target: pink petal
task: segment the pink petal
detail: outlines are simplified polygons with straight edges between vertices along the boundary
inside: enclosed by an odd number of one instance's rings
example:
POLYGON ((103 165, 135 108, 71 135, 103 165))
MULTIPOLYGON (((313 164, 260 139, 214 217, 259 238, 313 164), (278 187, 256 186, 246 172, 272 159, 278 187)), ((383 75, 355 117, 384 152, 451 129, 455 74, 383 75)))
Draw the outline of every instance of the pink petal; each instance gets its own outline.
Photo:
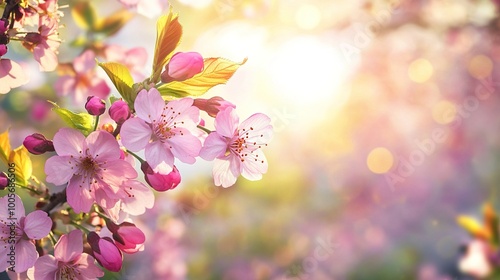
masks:
POLYGON ((268 143, 272 139, 273 133, 273 128, 271 124, 271 120, 268 116, 258 113, 251 116, 241 123, 239 127, 240 130, 245 129, 245 131, 251 131, 250 136, 247 141, 251 142, 255 141, 264 143, 268 143), (249 129, 252 128, 252 130, 249 129))
POLYGON ((211 132, 205 140, 203 147, 200 152, 199 156, 204 159, 210 161, 214 160, 216 157, 223 156, 228 148, 228 144, 226 138, 225 138, 217 133, 215 132, 211 132))
POLYGON ((46 181, 52 183, 56 185, 61 185, 68 182, 72 178, 74 173, 76 170, 70 168, 75 166, 75 161, 68 156, 53 156, 46 161, 45 165, 46 181), (71 162, 73 164, 68 164, 71 162))
POLYGON ((233 137, 237 128, 238 122, 239 124, 239 119, 234 109, 234 108, 229 107, 224 110, 219 112, 216 117, 215 120, 215 127, 217 132, 221 135, 226 137, 231 138, 233 137))
POLYGON ((77 260, 83 252, 83 241, 82 232, 79 230, 74 230, 60 237, 54 248, 54 255, 57 260, 61 262, 69 263, 69 262, 77 260))
POLYGON ((147 161, 151 167, 155 172, 163 174, 167 174, 171 172, 173 168, 174 161, 174 157, 171 151, 167 145, 159 141, 155 141, 148 144, 145 149, 145 156, 147 161))
POLYGON ((85 179, 81 176, 74 176, 70 181, 66 189, 67 199, 68 204, 71 206, 76 213, 89 212, 91 207, 94 202, 93 194, 89 191, 90 189, 90 178, 85 179))
POLYGON ((59 78, 56 82, 54 86, 57 94, 60 96, 65 96, 71 93, 74 89, 76 85, 76 80, 74 76, 68 76, 63 76, 59 78))
POLYGON ((120 150, 119 145, 114 136, 108 132, 100 130, 101 131, 95 131, 88 135, 86 140, 89 151, 92 156, 99 162, 114 160, 118 160, 120 157, 120 150))
POLYGON ((109 61, 113 61, 117 62, 121 61, 124 57, 126 52, 125 52, 124 48, 119 45, 110 45, 106 47, 104 51, 106 60, 109 61))
POLYGON ((11 212, 13 212, 13 217, 17 218, 19 220, 20 218, 25 216, 25 211, 23 203, 20 197, 16 194, 9 194, 2 197, 0 197, 0 219, 5 220, 10 217, 11 212), (9 197, 11 201, 13 198, 14 200, 13 204, 14 202, 15 207, 14 207, 9 210, 8 203, 9 205, 9 197))
POLYGON ((141 0, 117 0, 121 3, 128 6, 134 6, 138 4, 141 0))
POLYGON ((168 110, 165 110, 163 119, 167 120, 168 124, 172 127, 175 122, 177 127, 178 126, 187 128, 191 130, 195 129, 200 120, 199 108, 192 106, 194 101, 190 98, 184 98, 179 100, 170 101, 167 105, 168 110))
POLYGON ((191 134, 187 129, 182 128, 172 129, 172 132, 175 132, 175 136, 166 141, 172 148, 171 150, 175 157, 182 161, 182 162, 192 164, 197 160, 194 158, 198 156, 201 149, 201 141, 195 136, 191 134))
POLYGON ((103 99, 107 98, 111 90, 107 84, 106 81, 97 76, 94 76, 91 81, 91 85, 88 90, 93 95, 103 99))
POLYGON ((28 277, 33 280, 33 279, 40 280, 52 280, 56 279, 56 273, 58 270, 58 263, 55 257, 51 255, 45 255, 37 259, 35 266, 28 270, 28 277))
POLYGON ((82 133, 77 130, 69 128, 61 128, 55 135, 53 141, 54 147, 56 151, 59 156, 69 156, 71 155, 75 157, 79 157, 81 153, 85 150, 85 137, 82 133))
POLYGON ((35 210, 35 211, 27 215, 24 221, 24 227, 23 229, 26 235, 31 239, 38 240, 48 235, 51 229, 52 225, 52 221, 46 212, 39 210, 35 210))
POLYGON ((12 89, 18 87, 27 83, 28 79, 24 71, 20 65, 15 62, 8 59, 0 59, 0 94, 8 93, 12 89))
POLYGON ((242 171, 241 173, 243 177, 249 180, 254 181, 262 179, 262 174, 266 173, 268 168, 268 163, 264 154, 264 153, 259 149, 252 152, 252 158, 245 158, 245 161, 241 163, 242 171))
POLYGON ((114 187, 119 187, 122 183, 124 181, 130 178, 136 178, 138 175, 136 170, 127 161, 118 159, 119 160, 109 161, 103 165, 103 168, 106 168, 106 172, 103 175, 103 181, 108 184, 114 187))
POLYGON ((161 96, 157 89, 153 88, 148 91, 142 89, 138 94, 134 103, 135 110, 138 117, 150 123, 156 120, 160 119, 162 113, 165 106, 165 102, 161 96))
POLYGON ((38 253, 37 252, 34 244, 29 240, 21 239, 15 246, 16 262, 15 271, 19 273, 24 272, 34 265, 38 257, 38 253))
POLYGON ((141 47, 137 47, 129 50, 126 53, 126 64, 131 65, 135 67, 144 67, 147 61, 147 52, 145 48, 141 47))
POLYGON ((53 50, 49 49, 49 46, 44 46, 44 44, 38 44, 34 49, 33 53, 35 60, 39 63, 40 69, 41 71, 45 71, 46 72, 55 70, 58 64, 58 61, 57 56, 53 50))
POLYGON ((74 59, 73 64, 74 70, 78 73, 86 73, 94 69, 96 65, 94 52, 90 50, 84 51, 81 55, 74 59))
POLYGON ((123 184, 129 194, 132 194, 132 196, 125 195, 122 199, 122 210, 128 213, 128 214, 136 216, 144 214, 145 209, 151 209, 154 204, 154 195, 150 188, 146 186, 140 182, 135 180, 130 180, 123 184))
POLYGON ((149 142, 150 141, 152 132, 150 126, 147 125, 142 119, 138 118, 133 118, 128 120, 123 124, 120 132, 122 144, 128 149, 134 152, 140 151, 140 150, 144 149, 149 142))
POLYGON ((95 279, 99 277, 103 277, 104 276, 104 272, 95 264, 95 259, 91 256, 85 253, 82 253, 76 261, 74 265, 75 269, 77 269, 80 273, 86 277, 84 278, 80 278, 83 279, 95 279))
POLYGON ((137 11, 138 13, 147 17, 152 18, 158 16, 163 12, 164 8, 164 7, 161 2, 163 1, 167 2, 164 0, 143 0, 138 3, 137 7, 137 11))
POLYGON ((232 186, 236 181, 238 176, 240 175, 239 168, 240 160, 235 156, 230 156, 226 159, 215 159, 214 163, 213 172, 214 181, 216 186, 221 186, 225 188, 232 186))

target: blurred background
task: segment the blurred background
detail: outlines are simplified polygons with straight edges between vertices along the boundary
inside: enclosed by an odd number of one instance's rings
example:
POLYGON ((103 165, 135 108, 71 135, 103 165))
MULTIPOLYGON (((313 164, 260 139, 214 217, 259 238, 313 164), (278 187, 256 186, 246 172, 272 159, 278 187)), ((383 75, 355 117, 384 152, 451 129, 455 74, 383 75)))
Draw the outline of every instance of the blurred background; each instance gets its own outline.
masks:
MULTIPOLYGON (((158 195, 155 207, 139 219, 138 224, 148 235, 145 251, 125 257, 126 268, 120 275, 109 275, 108 279, 277 279, 421 279, 468 279, 457 270, 460 248, 471 239, 455 222, 459 214, 480 216, 480 206, 487 200, 498 206, 500 146, 499 92, 500 32, 499 1, 487 0, 370 1, 366 0, 305 1, 293 0, 171 0, 172 8, 179 13, 184 35, 179 51, 196 51, 207 57, 223 57, 236 61, 249 60, 226 85, 214 88, 205 97, 220 96, 236 104, 241 120, 256 112, 267 113, 273 120, 275 137, 265 152, 269 161, 269 171, 260 182, 251 182, 240 177, 237 184, 227 189, 214 187, 211 175, 212 164, 199 159, 195 165, 178 165, 184 181, 175 189, 158 195)), ((42 132, 50 138, 61 125, 46 99, 70 103, 55 96, 50 86, 57 74, 37 76, 37 65, 25 64, 33 69, 29 85, 0 97, 0 129, 10 127, 15 147, 31 132, 42 132)), ((118 33, 107 41, 129 47, 145 47, 150 55, 143 73, 149 74, 154 44, 156 15, 137 15, 118 33)), ((61 36, 64 41, 59 60, 69 62, 79 53, 69 44, 80 34, 67 9, 61 36)), ((121 8, 118 1, 94 1, 100 14, 105 15, 121 8)), ((43 160, 34 162, 37 173, 43 171, 43 160)))

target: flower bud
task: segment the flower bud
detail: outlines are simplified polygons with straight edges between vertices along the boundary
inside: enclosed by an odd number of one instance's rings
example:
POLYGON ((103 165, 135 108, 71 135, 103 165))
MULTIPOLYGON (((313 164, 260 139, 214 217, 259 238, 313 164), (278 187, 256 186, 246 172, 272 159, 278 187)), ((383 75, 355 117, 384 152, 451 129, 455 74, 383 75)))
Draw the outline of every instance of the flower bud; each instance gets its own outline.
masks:
POLYGON ((99 97, 93 96, 89 96, 85 105, 85 108, 89 114, 94 116, 98 116, 102 115, 105 111, 106 107, 104 100, 100 99, 99 97))
POLYGON ((5 34, 8 29, 9 23, 6 19, 0 19, 0 34, 5 34))
POLYGON ((90 246, 91 246, 92 254, 99 263, 102 266, 110 271, 117 272, 121 270, 123 260, 122 259, 122 253, 118 249, 112 239, 108 237, 101 238, 98 234, 94 232, 90 232, 87 237, 87 240, 90 246))
POLYGON ((174 81, 183 81, 192 77, 203 71, 204 63, 202 56, 196 52, 179 52, 174 55, 166 66, 164 71, 161 75, 161 82, 168 83, 174 81))
POLYGON ((172 171, 166 175, 154 172, 147 162, 143 162, 141 165, 141 169, 144 173, 146 182, 154 189, 161 192, 173 189, 180 183, 181 179, 180 173, 179 173, 178 169, 174 166, 172 171))
POLYGON ((236 106, 230 102, 225 100, 222 97, 216 96, 209 99, 205 99, 201 98, 194 99, 194 101, 193 105, 204 111, 208 113, 208 115, 215 118, 219 111, 223 111, 225 109, 229 107, 236 108, 236 106))
POLYGON ((6 45, 4 44, 0 44, 0 57, 1 57, 7 53, 8 49, 6 45))
POLYGON ((132 223, 128 222, 124 222, 119 225, 109 222, 107 225, 109 230, 112 232, 113 239, 115 240, 115 244, 122 252, 130 254, 135 253, 142 250, 146 239, 144 233, 132 223))
POLYGON ((52 141, 45 138, 44 135, 38 133, 34 133, 34 134, 27 136, 23 142, 23 144, 29 152, 35 155, 39 155, 44 153, 47 152, 51 152, 55 151, 52 141))
POLYGON ((9 180, 7 175, 4 172, 0 172, 0 190, 4 190, 9 184, 9 180))
POLYGON ((108 111, 111 118, 112 119, 118 124, 123 124, 126 120, 130 118, 131 114, 130 109, 128 105, 125 101, 121 100, 116 100, 111 106, 108 111))

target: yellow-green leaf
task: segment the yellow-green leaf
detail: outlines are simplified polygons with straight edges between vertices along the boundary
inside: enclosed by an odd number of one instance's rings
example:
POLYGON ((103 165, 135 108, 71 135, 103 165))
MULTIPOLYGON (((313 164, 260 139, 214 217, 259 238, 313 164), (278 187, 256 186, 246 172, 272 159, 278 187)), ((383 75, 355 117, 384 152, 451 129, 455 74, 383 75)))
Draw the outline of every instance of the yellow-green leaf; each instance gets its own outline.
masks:
POLYGON ((246 62, 246 59, 239 63, 233 62, 223 58, 206 58, 204 61, 204 71, 189 79, 179 82, 175 81, 162 86, 159 89, 163 88, 167 100, 169 95, 175 97, 195 96, 199 96, 207 92, 208 90, 217 85, 224 84, 231 78, 238 68, 246 62))
POLYGON ((168 62, 173 54, 173 52, 177 47, 180 42, 182 35, 182 27, 178 20, 178 15, 173 13, 170 7, 169 13, 160 17, 157 22, 157 35, 155 47, 155 52, 153 62, 151 81, 155 83, 159 82, 161 73, 164 65, 168 62))
POLYGON ((108 62, 104 63, 97 63, 107 74, 124 100, 132 107, 135 97, 132 87, 134 83, 133 79, 127 67, 119 63, 113 62, 108 62))
POLYGON ((75 113, 71 111, 64 108, 59 107, 56 103, 49 101, 55 107, 51 109, 56 112, 67 125, 72 128, 80 130, 83 134, 87 136, 89 134, 93 131, 93 126, 94 118, 90 114, 86 113, 75 113))
POLYGON ((477 238, 486 239, 484 240, 489 240, 493 237, 492 236, 491 232, 486 229, 481 225, 473 218, 466 216, 459 216, 457 219, 457 223, 467 231, 473 236, 477 238))
POLYGON ((9 163, 15 165, 15 175, 16 183, 23 186, 28 186, 28 181, 31 177, 32 173, 32 163, 27 150, 23 145, 10 152, 9 163))
POLYGON ((1 134, 0 135, 0 159, 6 164, 8 164, 8 160, 11 152, 11 144, 10 146, 8 131, 6 131, 1 134))
POLYGON ((94 6, 88 1, 81 1, 74 4, 74 5, 71 11, 74 20, 77 25, 81 28, 85 30, 94 30, 96 26, 97 19, 97 15, 94 6))
POLYGON ((123 9, 118 11, 103 19, 99 19, 95 27, 94 31, 103 33, 107 35, 107 36, 111 36, 115 34, 133 17, 132 13, 125 9, 123 9))
POLYGON ((485 227, 490 233, 491 231, 492 239, 491 241, 495 244, 498 244, 500 240, 500 235, 498 226, 499 224, 498 216, 493 207, 490 203, 486 203, 483 207, 483 212, 485 227))

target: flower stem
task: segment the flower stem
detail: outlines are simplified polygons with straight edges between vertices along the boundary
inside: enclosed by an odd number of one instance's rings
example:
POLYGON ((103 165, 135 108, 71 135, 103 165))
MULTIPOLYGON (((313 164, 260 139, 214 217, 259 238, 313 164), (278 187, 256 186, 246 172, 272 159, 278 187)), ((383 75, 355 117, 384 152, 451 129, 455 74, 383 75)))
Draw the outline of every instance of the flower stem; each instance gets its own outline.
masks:
POLYGON ((83 231, 87 234, 90 233, 90 230, 89 230, 81 225, 73 221, 71 221, 70 224, 83 231))
POLYGON ((96 131, 98 126, 99 120, 99 116, 96 116, 95 118, 95 122, 94 126, 93 131, 96 131))
POLYGON ((54 235, 52 231, 50 231, 49 233, 50 241, 51 239, 52 246, 56 246, 55 245, 57 242, 57 240, 56 240, 54 235))
POLYGON ((208 134, 210 134, 212 131, 200 125, 197 125, 198 128, 202 130, 208 134))
POLYGON ((142 164, 144 162, 146 161, 144 160, 140 157, 134 153, 129 150, 126 150, 126 152, 133 156, 142 164))

